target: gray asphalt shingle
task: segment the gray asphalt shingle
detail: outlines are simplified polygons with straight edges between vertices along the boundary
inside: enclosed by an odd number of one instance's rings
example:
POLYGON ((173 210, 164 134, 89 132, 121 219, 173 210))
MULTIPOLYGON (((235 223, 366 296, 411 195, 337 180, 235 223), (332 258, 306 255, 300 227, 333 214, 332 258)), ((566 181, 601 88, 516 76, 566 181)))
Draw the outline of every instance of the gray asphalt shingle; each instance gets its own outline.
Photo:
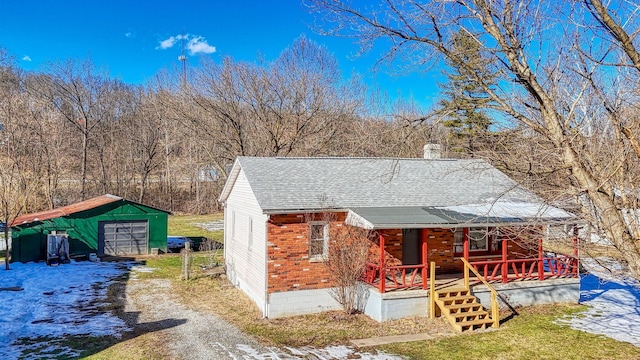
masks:
POLYGON ((284 158, 238 157, 236 165, 242 168, 261 207, 265 212, 328 208, 426 206, 430 207, 481 204, 499 200, 513 202, 542 203, 542 199, 522 188, 515 182, 483 160, 447 160, 372 158, 284 158))

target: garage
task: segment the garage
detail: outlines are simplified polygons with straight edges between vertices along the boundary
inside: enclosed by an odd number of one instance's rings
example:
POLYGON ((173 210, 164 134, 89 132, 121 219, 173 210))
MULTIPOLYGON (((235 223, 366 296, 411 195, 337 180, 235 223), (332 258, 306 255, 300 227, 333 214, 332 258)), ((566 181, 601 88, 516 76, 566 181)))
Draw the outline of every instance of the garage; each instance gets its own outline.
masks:
POLYGON ((154 248, 166 252, 167 242, 167 225, 169 212, 147 205, 112 195, 108 194, 51 210, 23 215, 10 224, 12 232, 12 261, 24 262, 45 260, 47 256, 47 236, 53 234, 64 234, 68 237, 69 253, 72 258, 87 258, 92 252, 100 256, 130 256, 150 254, 154 248))
POLYGON ((99 255, 123 256, 124 255, 142 255, 148 253, 148 221, 118 221, 116 222, 99 222, 99 236, 98 240, 99 244, 99 255))

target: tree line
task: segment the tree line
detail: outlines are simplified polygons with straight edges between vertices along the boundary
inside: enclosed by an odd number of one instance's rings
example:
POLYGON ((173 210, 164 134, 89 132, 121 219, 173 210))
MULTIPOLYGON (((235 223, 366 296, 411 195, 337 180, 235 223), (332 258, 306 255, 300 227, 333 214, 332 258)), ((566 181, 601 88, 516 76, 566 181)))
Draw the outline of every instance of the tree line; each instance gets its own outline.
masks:
POLYGON ((296 40, 273 61, 242 62, 229 57, 219 62, 203 59, 200 67, 189 69, 185 82, 180 71, 163 70, 144 85, 131 85, 111 77, 88 59, 71 59, 50 63, 37 72, 21 72, 5 49, 0 49, 0 129, 1 187, 9 189, 5 195, 8 211, 4 220, 21 213, 51 209, 103 194, 110 193, 174 212, 208 213, 220 210, 216 200, 236 156, 376 156, 419 157, 426 142, 446 138, 448 130, 440 124, 421 120, 424 111, 411 102, 390 103, 381 98, 374 98, 357 76, 345 78, 329 50, 302 36, 296 40))
POLYGON ((18 212, 51 208, 109 192, 175 212, 205 213, 219 210, 215 201, 235 156, 369 156, 420 157, 423 144, 434 141, 443 144, 446 157, 482 157, 552 203, 580 214, 598 234, 608 239, 622 253, 634 275, 640 279, 640 228, 639 203, 640 155, 639 80, 640 66, 638 5, 627 1, 578 0, 569 2, 543 1, 382 1, 377 5, 321 0, 307 0, 306 5, 318 16, 319 30, 359 39, 365 50, 377 46, 388 49, 381 62, 425 69, 435 66, 445 68, 447 81, 442 84, 441 101, 431 109, 422 109, 410 101, 390 104, 356 77, 344 77, 330 51, 302 36, 272 61, 241 62, 229 57, 219 62, 205 61, 182 78, 178 72, 163 71, 145 85, 127 85, 96 68, 89 59, 54 62, 38 72, 23 73, 14 65, 6 51, 0 51, 0 191, 5 220, 18 212))

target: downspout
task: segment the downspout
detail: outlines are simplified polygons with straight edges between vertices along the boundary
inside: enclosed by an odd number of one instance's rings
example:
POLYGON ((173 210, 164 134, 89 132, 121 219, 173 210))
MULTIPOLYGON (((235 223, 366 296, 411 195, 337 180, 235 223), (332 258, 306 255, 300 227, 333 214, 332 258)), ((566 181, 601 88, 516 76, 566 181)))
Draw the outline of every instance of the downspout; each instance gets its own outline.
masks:
POLYGON ((428 290, 427 282, 428 260, 428 230, 424 227, 421 232, 421 259, 423 267, 422 270, 423 290, 428 290))
POLYGON ((269 279, 268 258, 268 240, 269 236, 268 229, 268 224, 270 220, 270 215, 267 215, 267 218, 264 224, 265 228, 264 233, 265 234, 264 239, 264 252, 265 256, 264 260, 265 272, 264 271, 265 277, 265 288, 264 290, 265 294, 264 298, 265 302, 263 310, 263 319, 268 317, 266 316, 269 312, 269 302, 268 283, 269 279))

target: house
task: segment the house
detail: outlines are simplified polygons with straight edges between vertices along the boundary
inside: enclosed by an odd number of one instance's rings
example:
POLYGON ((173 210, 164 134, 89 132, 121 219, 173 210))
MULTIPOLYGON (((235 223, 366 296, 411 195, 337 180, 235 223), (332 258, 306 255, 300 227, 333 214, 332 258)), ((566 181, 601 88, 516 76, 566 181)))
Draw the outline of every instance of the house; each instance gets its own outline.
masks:
MULTIPOLYGON (((228 278, 254 301, 266 317, 274 318, 341 308, 328 292, 333 285, 323 260, 327 252, 329 228, 353 226, 371 230, 373 257, 368 264, 363 281, 369 285, 365 313, 379 321, 428 314, 433 305, 435 279, 465 278, 472 266, 492 288, 499 288, 502 295, 518 305, 528 305, 536 303, 578 301, 579 291, 576 256, 545 257, 540 242, 548 226, 574 224, 577 220, 571 213, 549 205, 483 160, 473 159, 460 160, 440 159, 425 147, 425 159, 365 158, 289 158, 237 157, 219 199, 224 206, 225 258, 228 278), (323 220, 320 214, 332 213, 331 221, 323 220), (434 280, 430 281, 430 263, 434 264, 434 280)), ((483 304, 491 302, 491 290, 481 284, 472 291, 483 304)))
POLYGON ((148 254, 154 247, 166 252, 168 212, 116 196, 108 194, 59 208, 20 216, 10 224, 12 232, 12 260, 24 262, 45 260, 47 255, 47 236, 53 234, 67 237, 71 256, 87 256, 92 253, 115 256, 148 254))

